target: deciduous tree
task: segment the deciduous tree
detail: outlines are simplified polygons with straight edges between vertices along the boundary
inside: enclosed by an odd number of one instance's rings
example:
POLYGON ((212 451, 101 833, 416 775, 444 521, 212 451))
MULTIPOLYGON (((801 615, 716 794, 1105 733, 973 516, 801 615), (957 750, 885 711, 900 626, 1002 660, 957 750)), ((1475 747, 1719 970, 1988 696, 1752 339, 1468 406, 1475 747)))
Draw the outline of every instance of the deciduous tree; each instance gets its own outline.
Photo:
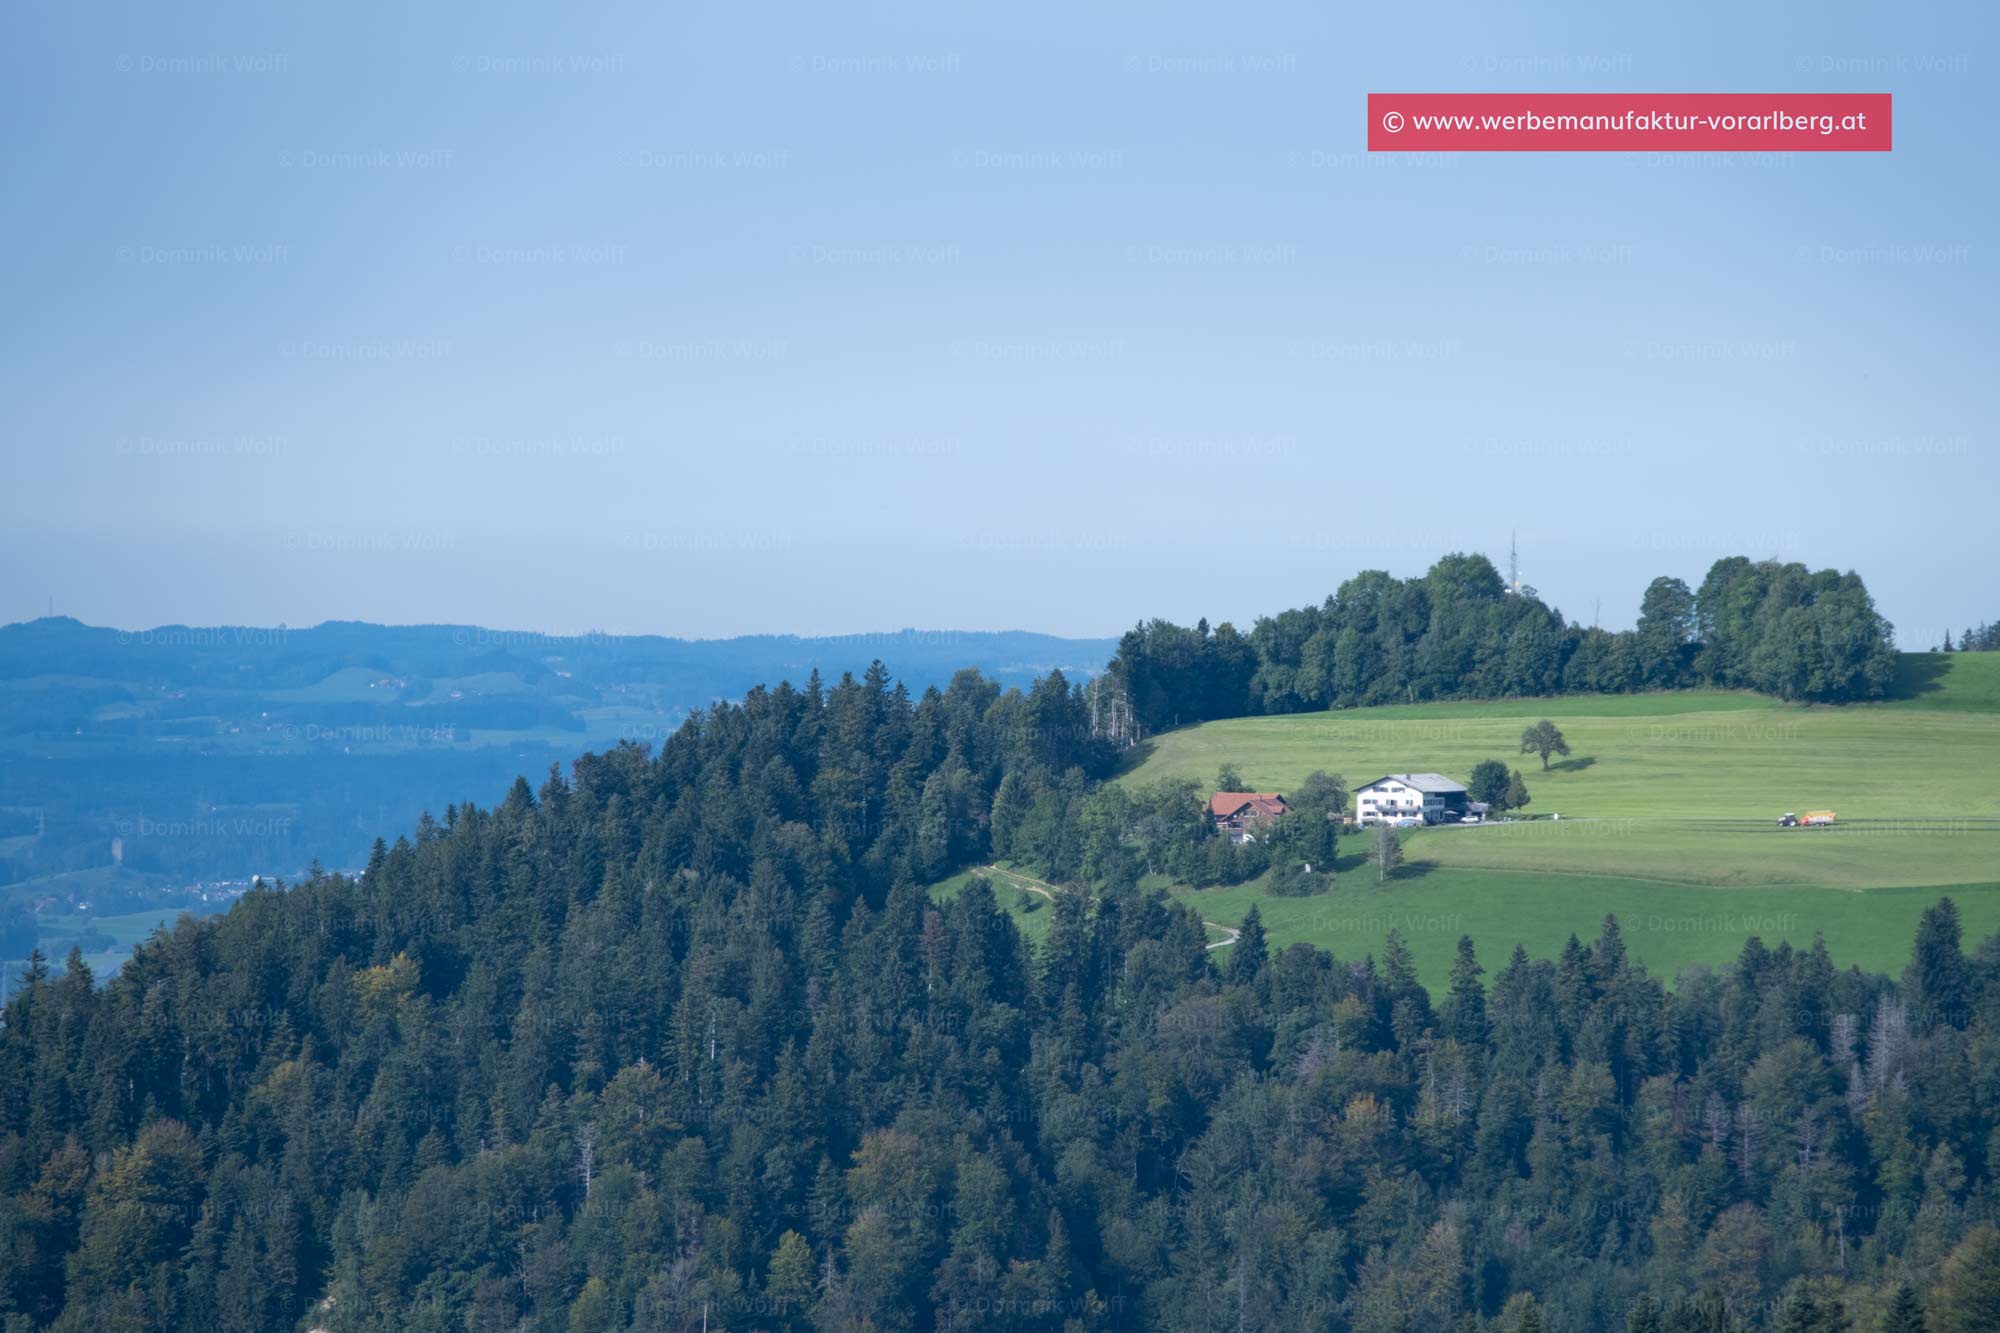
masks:
POLYGON ((1545 772, 1548 768, 1550 755, 1557 754, 1567 757, 1572 753, 1560 729, 1550 719, 1542 719, 1523 731, 1520 742, 1519 753, 1536 753, 1541 759, 1545 772))
POLYGON ((1371 860, 1378 870, 1378 882, 1384 881, 1394 873, 1403 862, 1403 850, 1395 829, 1386 823, 1379 823, 1373 826, 1371 860))
POLYGON ((1478 762, 1470 772, 1467 783, 1467 793, 1471 800, 1486 804, 1496 812, 1504 809, 1509 777, 1509 771, 1505 763, 1498 760, 1490 759, 1478 762))

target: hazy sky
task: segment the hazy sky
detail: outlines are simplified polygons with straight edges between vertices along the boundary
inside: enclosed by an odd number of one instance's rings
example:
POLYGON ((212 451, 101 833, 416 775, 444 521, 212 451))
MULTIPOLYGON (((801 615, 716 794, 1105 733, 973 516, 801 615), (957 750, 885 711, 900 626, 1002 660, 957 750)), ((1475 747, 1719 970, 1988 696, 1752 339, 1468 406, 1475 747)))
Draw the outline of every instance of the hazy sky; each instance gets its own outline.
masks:
POLYGON ((112 625, 372 619, 700 635, 924 626, 1113 633, 1145 615, 1239 620, 1320 597, 1361 567, 1413 574, 1449 548, 1504 554, 1518 528, 1525 577, 1574 619, 1629 624, 1645 581, 1737 552, 1860 569, 1908 648, 2000 611, 1994 550, 1996 22, 1983 4, 1410 6, 913 2, 909 4, 27 3, 9 7, 0 390, 0 621, 57 611, 112 625), (1887 154, 1366 156, 1367 91, 1886 91, 1895 94, 1895 152, 1887 154))

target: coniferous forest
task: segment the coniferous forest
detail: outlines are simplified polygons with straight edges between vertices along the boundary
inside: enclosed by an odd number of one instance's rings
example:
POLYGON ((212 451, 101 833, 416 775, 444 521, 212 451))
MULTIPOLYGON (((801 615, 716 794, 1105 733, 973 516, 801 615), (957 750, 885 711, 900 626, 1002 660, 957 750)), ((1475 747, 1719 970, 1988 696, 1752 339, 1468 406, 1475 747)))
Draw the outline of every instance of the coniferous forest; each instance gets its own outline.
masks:
POLYGON ((1219 966, 1194 911, 1138 887, 1133 858, 1201 859, 1214 831, 1169 800, 1107 801, 1084 695, 1057 675, 1008 693, 970 671, 913 699, 878 664, 864 679, 762 689, 702 714, 662 745, 592 755, 487 809, 457 804, 375 853, 358 879, 322 874, 155 938, 103 987, 77 962, 39 972, 6 1008, 0 1035, 0 1308, 7 1328, 438 1330, 1485 1330, 1992 1329, 2000 1298, 1994 1176, 2000 1136, 2000 938, 1965 949, 1948 899, 1930 909, 1900 978, 1846 971, 1822 949, 1747 942, 1735 966, 1665 984, 1627 959, 1615 920, 1550 961, 1463 942, 1445 993, 1426 993, 1399 939, 1379 959, 1267 948, 1253 917, 1219 966), (1000 852, 1060 869, 1046 940, 1031 951, 983 879, 939 903, 921 885, 1000 852))

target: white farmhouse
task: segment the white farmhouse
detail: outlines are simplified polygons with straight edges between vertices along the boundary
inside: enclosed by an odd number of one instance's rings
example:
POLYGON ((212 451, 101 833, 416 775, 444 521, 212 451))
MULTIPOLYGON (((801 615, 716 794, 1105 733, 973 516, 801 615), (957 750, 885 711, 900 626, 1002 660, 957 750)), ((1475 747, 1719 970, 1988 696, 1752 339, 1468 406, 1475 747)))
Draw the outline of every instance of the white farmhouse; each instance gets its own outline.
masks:
POLYGON ((1475 810, 1464 786, 1439 773, 1389 774, 1357 789, 1355 793, 1356 823, 1363 825, 1414 818, 1426 824, 1456 822, 1475 810))

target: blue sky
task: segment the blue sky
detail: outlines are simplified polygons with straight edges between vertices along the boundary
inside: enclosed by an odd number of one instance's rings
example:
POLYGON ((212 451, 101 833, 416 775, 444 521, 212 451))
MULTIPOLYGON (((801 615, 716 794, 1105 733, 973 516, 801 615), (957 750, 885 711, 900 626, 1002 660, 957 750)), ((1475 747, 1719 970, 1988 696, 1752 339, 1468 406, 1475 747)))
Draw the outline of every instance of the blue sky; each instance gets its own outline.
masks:
POLYGON ((1504 550, 1518 529, 1525 577, 1574 619, 1629 624, 1645 581, 1737 552, 1860 569, 1909 648, 2000 610, 1994 555, 1994 20, 1975 5, 1423 6, 1374 14, 1289 4, 474 5, 33 3, 9 12, 4 271, 0 620, 59 610, 99 624, 307 622, 340 617, 703 635, 924 626, 1113 633, 1143 615, 1239 620, 1320 597, 1361 567, 1416 574, 1445 549, 1504 550), (1368 91, 1891 91, 1897 100, 1893 154, 1369 156, 1361 151, 1368 91))

